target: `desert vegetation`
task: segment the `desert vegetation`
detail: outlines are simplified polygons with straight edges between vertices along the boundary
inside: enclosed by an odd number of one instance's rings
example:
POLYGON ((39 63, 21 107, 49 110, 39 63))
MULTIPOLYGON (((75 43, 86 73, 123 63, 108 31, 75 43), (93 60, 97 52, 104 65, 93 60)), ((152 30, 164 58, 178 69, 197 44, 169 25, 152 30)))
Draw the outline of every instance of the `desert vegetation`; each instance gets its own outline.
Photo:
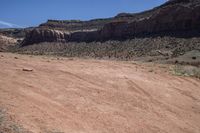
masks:
POLYGON ((134 60, 137 58, 148 57, 144 60, 149 61, 166 60, 172 63, 185 64, 192 64, 191 62, 187 62, 187 59, 185 62, 177 60, 172 60, 181 56, 186 55, 182 60, 185 58, 191 58, 190 61, 195 61, 195 66, 199 66, 200 57, 198 56, 200 52, 200 41, 199 37, 187 38, 179 38, 166 36, 164 37, 154 37, 138 38, 122 41, 116 41, 118 40, 112 41, 113 40, 102 42, 89 42, 91 43, 81 42, 58 43, 52 42, 53 43, 46 42, 22 47, 18 46, 12 47, 11 46, 9 50, 13 52, 26 54, 45 55, 55 55, 71 57, 82 57, 111 59, 128 60, 134 60), (187 53, 194 49, 196 49, 196 53, 194 58, 191 54, 187 56, 187 53))
POLYGON ((179 76, 185 76, 194 77, 200 79, 200 68, 199 67, 184 65, 175 65, 175 66, 171 68, 173 69, 171 69, 173 74, 179 76))

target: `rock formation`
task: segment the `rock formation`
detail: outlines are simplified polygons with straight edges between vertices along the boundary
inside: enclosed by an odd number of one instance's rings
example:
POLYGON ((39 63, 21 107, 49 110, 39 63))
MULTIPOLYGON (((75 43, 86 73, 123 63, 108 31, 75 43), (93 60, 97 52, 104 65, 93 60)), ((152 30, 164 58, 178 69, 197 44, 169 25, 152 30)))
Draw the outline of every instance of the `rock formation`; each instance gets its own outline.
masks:
POLYGON ((94 20, 85 22, 81 21, 52 21, 54 20, 49 21, 45 24, 40 25, 39 27, 31 31, 26 37, 21 46, 37 43, 44 42, 67 42, 74 41, 78 42, 85 41, 83 42, 97 41, 101 41, 113 39, 122 39, 133 38, 134 36, 141 35, 159 33, 166 33, 194 31, 200 31, 200 0, 171 0, 158 7, 148 11, 140 13, 134 14, 125 14, 127 13, 120 14, 113 18, 105 19, 94 20))
POLYGON ((27 34, 35 28, 32 27, 28 27, 30 28, 23 28, 25 29, 21 28, 12 28, 4 29, 0 29, 0 34, 4 35, 5 36, 12 37, 13 38, 20 39, 24 38, 26 34, 27 34))
POLYGON ((17 44, 17 39, 5 36, 0 34, 0 53, 2 51, 6 51, 9 46, 13 46, 13 45, 17 44))
POLYGON ((65 30, 72 32, 73 31, 80 31, 100 29, 106 24, 112 21, 112 18, 107 18, 109 19, 96 19, 87 21, 73 20, 49 20, 45 23, 42 24, 38 27, 42 28, 46 28, 60 30, 64 31, 65 30))

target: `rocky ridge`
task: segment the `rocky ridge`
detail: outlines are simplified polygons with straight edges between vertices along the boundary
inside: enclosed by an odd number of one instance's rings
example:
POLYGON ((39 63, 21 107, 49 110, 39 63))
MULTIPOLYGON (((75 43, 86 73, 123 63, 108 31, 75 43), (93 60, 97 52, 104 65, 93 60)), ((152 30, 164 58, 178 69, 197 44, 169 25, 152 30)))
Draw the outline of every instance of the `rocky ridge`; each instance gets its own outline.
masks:
POLYGON ((200 0, 171 0, 158 7, 148 11, 136 14, 120 14, 113 18, 105 19, 93 20, 84 22, 82 21, 57 21, 49 20, 46 24, 42 24, 38 27, 29 32, 22 43, 22 46, 43 42, 69 42, 73 41, 78 42, 83 42, 102 41, 115 39, 119 40, 132 38, 139 35, 145 36, 146 35, 158 33, 166 33, 171 34, 175 32, 190 31, 200 31, 200 0))

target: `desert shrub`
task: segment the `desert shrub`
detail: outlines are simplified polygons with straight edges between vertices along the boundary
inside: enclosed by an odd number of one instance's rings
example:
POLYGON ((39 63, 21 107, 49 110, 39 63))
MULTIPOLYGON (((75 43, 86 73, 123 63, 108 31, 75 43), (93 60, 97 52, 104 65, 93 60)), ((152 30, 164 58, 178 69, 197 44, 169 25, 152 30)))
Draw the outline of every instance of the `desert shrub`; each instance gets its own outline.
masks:
POLYGON ((122 41, 115 40, 111 40, 103 42, 67 42, 69 43, 44 42, 39 44, 35 44, 23 47, 17 46, 10 48, 10 51, 13 52, 28 54, 44 55, 54 55, 72 57, 82 57, 103 58, 107 58, 125 60, 132 60, 136 57, 149 56, 165 56, 156 51, 171 51, 169 52, 173 54, 166 55, 165 58, 167 58, 176 57, 182 55, 184 53, 193 49, 199 49, 200 47, 200 39, 198 38, 190 38, 190 39, 170 37, 146 37, 144 38, 136 38, 128 40, 122 41))
POLYGON ((193 66, 189 66, 175 65, 172 69, 173 74, 180 76, 187 76, 196 77, 196 78, 200 79, 200 68, 198 67, 193 66))

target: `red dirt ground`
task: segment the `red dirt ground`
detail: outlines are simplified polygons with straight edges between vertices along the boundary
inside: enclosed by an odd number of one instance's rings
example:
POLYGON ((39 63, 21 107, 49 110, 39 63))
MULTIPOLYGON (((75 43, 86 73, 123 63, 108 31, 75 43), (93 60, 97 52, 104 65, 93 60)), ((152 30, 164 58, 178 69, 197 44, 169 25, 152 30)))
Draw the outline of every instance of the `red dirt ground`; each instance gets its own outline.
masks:
POLYGON ((62 58, 58 59, 53 57, 21 55, 5 53, 0 53, 0 106, 6 109, 11 118, 17 123, 21 125, 26 129, 35 133, 50 131, 57 131, 68 133, 200 133, 200 81, 194 78, 173 76, 157 65, 148 66, 141 64, 130 62, 113 61, 74 59, 62 58), (26 69, 33 69, 33 71, 23 71, 24 67, 26 69))

